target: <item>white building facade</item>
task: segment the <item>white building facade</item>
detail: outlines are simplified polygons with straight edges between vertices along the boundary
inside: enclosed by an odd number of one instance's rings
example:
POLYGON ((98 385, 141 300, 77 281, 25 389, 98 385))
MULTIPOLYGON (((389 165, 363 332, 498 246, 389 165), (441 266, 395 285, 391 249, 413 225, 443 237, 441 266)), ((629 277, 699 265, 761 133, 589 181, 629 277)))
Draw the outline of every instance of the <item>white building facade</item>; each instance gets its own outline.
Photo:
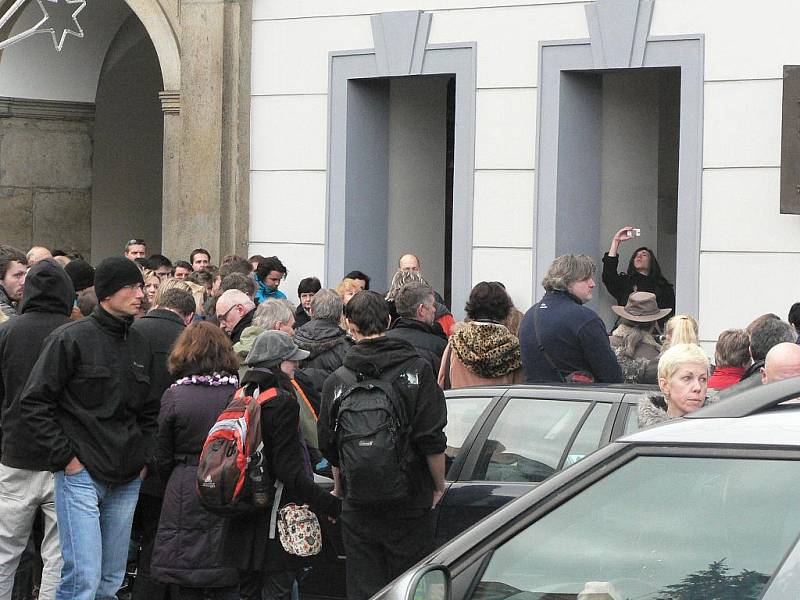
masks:
MULTIPOLYGON (((800 64, 800 42, 796 35, 800 4, 794 1, 652 0, 545 1, 473 0, 297 0, 290 2, 254 0, 252 14, 250 165, 250 253, 278 254, 290 268, 289 291, 300 277, 318 273, 332 286, 350 269, 363 269, 384 288, 400 253, 415 250, 436 289, 446 290, 458 314, 474 282, 499 279, 523 311, 544 293, 538 283, 552 258, 566 252, 586 252, 600 259, 616 229, 629 224, 642 229, 641 245, 652 247, 669 279, 676 283, 677 310, 698 317, 701 339, 709 349, 722 329, 744 326, 757 315, 772 311, 785 318, 791 304, 800 299, 800 284, 791 275, 800 251, 800 216, 781 211, 782 114, 785 66, 800 64)), ((603 289, 593 305, 607 319, 612 298, 603 289)), ((637 243, 631 240, 621 247, 621 271, 637 243)))

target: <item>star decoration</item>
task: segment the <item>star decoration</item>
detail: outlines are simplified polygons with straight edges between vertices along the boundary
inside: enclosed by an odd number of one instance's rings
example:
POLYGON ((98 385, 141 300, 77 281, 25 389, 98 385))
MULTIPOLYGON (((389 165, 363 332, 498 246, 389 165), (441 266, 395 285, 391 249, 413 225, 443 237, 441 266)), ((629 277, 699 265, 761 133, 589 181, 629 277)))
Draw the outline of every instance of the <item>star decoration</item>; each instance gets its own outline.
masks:
POLYGON ((48 12, 42 0, 37 1, 43 13, 44 17, 36 27, 37 32, 46 32, 50 33, 56 50, 61 53, 67 34, 80 38, 84 37, 83 30, 77 20, 77 16, 86 7, 86 0, 43 0, 49 4, 52 5, 51 10, 62 3, 68 7, 71 5, 76 9, 69 14, 69 19, 67 23, 59 22, 48 12), (48 24, 50 27, 39 28, 42 24, 48 24))

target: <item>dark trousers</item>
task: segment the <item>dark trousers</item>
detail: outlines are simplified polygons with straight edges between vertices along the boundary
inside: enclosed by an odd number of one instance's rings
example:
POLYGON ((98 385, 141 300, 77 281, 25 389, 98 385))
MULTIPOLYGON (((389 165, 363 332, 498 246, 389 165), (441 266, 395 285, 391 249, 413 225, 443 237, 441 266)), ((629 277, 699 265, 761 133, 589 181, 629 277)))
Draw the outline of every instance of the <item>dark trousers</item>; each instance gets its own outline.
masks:
POLYGON ((132 600, 163 600, 169 587, 153 579, 150 574, 150 566, 154 544, 158 526, 163 498, 140 493, 137 505, 134 521, 134 528, 138 530, 141 535, 141 549, 138 559, 136 579, 131 596, 132 600))
POLYGON ((179 600, 238 600, 238 586, 215 588, 193 588, 178 586, 176 595, 179 600))
POLYGON ((405 510, 399 513, 356 510, 342 512, 341 518, 343 542, 347 558, 346 565, 348 600, 367 600, 388 583, 426 556, 434 548, 434 515, 432 510, 423 509, 414 511, 405 510))

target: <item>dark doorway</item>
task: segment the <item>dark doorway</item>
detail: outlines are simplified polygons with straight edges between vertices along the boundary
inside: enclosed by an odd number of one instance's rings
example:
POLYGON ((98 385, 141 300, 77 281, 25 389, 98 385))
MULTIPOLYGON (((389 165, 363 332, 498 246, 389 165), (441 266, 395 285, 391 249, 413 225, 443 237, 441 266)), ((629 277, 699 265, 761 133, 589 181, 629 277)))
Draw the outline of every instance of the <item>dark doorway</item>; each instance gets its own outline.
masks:
POLYGON ((373 277, 375 289, 386 289, 397 266, 397 260, 402 253, 413 252, 420 257, 426 279, 449 301, 451 292, 453 184, 455 109, 455 77, 450 75, 417 76, 349 80, 347 95, 347 124, 345 264, 347 269, 361 269, 373 277))
MULTIPOLYGON (((641 230, 641 237, 624 243, 620 249, 620 270, 625 271, 632 251, 641 245, 653 248, 665 275, 671 282, 675 282, 676 270, 680 101, 680 68, 648 68, 598 71, 562 71, 559 113, 556 238, 556 254, 582 252, 597 257, 600 271, 600 258, 608 249, 612 235, 623 226, 632 225, 641 230)), ((598 288, 592 306, 610 326, 616 320, 609 307, 617 302, 602 287, 598 271, 598 288)))

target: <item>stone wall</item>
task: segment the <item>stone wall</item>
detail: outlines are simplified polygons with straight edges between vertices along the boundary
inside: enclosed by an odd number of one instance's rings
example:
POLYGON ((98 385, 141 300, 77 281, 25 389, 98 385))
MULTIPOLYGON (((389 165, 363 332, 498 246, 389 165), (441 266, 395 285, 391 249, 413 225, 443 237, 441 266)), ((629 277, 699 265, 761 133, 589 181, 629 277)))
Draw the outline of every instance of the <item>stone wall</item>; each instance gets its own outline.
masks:
POLYGON ((74 249, 90 258, 91 240, 91 199, 94 104, 0 98, 0 240, 25 251, 35 244, 51 248, 74 249))

